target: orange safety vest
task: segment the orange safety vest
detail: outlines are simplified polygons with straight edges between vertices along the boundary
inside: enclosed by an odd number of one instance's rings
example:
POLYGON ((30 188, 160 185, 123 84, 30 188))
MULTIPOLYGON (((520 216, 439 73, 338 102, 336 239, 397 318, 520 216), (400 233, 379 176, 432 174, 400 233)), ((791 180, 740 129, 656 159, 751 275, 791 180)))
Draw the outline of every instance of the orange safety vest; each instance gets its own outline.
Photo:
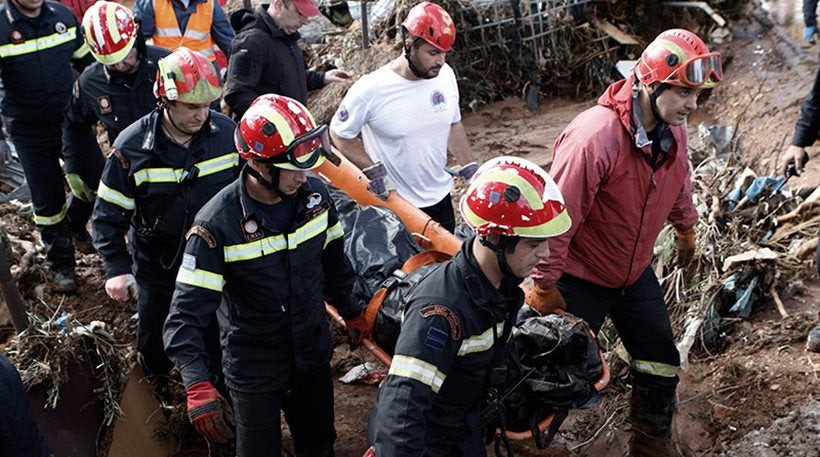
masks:
POLYGON ((209 0, 198 4, 196 10, 189 18, 184 34, 181 32, 171 0, 153 0, 155 26, 153 38, 153 45, 173 50, 183 46, 206 55, 212 62, 216 58, 214 53, 216 46, 210 34, 213 17, 214 0, 209 0))

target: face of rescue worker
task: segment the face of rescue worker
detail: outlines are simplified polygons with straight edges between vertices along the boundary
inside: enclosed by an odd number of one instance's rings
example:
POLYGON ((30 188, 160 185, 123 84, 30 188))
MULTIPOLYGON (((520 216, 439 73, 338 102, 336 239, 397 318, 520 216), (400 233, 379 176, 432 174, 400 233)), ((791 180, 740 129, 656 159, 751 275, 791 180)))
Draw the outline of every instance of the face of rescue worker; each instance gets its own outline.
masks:
POLYGON ((39 14, 40 10, 44 3, 44 0, 12 0, 15 5, 22 14, 30 17, 35 16, 39 14))
POLYGON ((307 178, 305 171, 300 171, 284 169, 280 169, 279 188, 285 195, 292 195, 296 193, 301 186, 305 183, 307 178))
POLYGON ((138 52, 135 45, 122 61, 112 65, 106 65, 106 68, 111 72, 117 72, 123 74, 130 74, 135 73, 139 66, 139 59, 138 52))
POLYGON ((185 134, 192 135, 200 130, 208 119, 210 110, 209 109, 210 104, 196 104, 186 103, 178 101, 174 101, 166 104, 167 108, 167 113, 175 127, 185 134))
POLYGON ((445 61, 446 53, 438 49, 426 42, 422 40, 418 46, 414 45, 410 45, 410 58, 414 65, 418 70, 424 79, 431 79, 437 77, 445 61))
POLYGON ((284 0, 275 0, 274 4, 269 7, 270 11, 275 23, 288 35, 295 33, 303 26, 307 23, 309 18, 301 13, 297 8, 293 1, 290 1, 285 4, 284 0))
POLYGON ((526 278, 541 259, 549 256, 549 248, 548 239, 521 238, 512 253, 506 252, 506 258, 510 269, 515 276, 521 278, 526 278))
POLYGON ((658 111, 663 121, 672 126, 676 126, 684 124, 691 112, 695 110, 698 105, 697 101, 701 91, 677 86, 670 86, 659 95, 656 100, 658 111))

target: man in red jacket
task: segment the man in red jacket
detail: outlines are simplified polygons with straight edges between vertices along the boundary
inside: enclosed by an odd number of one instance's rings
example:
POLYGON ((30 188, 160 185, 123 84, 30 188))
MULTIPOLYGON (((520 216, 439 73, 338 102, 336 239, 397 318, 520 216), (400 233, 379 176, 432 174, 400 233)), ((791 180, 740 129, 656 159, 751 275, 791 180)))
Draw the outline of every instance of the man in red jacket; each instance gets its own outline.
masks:
POLYGON ((543 313, 560 306, 581 317, 597 332, 609 314, 631 358, 632 401, 630 418, 634 429, 630 446, 632 456, 664 456, 677 454, 669 439, 674 410, 679 358, 661 288, 650 265, 655 241, 668 220, 677 231, 678 262, 682 267, 691 260, 695 245, 694 226, 698 216, 693 204, 687 150, 686 122, 702 90, 715 87, 722 77, 719 53, 711 53, 694 33, 676 28, 662 33, 645 49, 630 78, 613 83, 599 99, 597 105, 578 115, 555 141, 551 174, 564 195, 573 225, 567 233, 551 240, 551 254, 532 271, 536 285, 527 296, 527 304, 543 313))

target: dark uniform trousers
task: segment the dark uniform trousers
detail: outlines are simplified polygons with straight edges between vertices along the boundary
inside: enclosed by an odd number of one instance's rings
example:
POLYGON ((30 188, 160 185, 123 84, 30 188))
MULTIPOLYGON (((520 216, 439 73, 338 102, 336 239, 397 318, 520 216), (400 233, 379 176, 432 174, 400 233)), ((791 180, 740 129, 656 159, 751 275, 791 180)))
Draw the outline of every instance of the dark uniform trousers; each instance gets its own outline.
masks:
POLYGON ((74 267, 73 245, 66 217, 73 219, 89 214, 90 209, 72 199, 66 202, 63 174, 59 162, 61 151, 61 132, 63 112, 71 92, 75 69, 80 69, 92 60, 73 13, 63 5, 47 1, 43 3, 40 15, 34 18, 24 17, 12 3, 7 1, 0 9, 0 72, 5 90, 2 102, 3 123, 17 151, 32 195, 35 222, 40 232, 52 268, 59 270, 74 267))
POLYGON ((674 387, 678 382, 674 371, 680 364, 679 352, 676 347, 662 290, 650 265, 633 284, 623 288, 610 288, 601 286, 567 274, 563 275, 558 282, 558 287, 567 304, 567 311, 587 321, 594 332, 599 331, 607 315, 609 315, 632 360, 632 371, 652 376, 656 384, 674 387))

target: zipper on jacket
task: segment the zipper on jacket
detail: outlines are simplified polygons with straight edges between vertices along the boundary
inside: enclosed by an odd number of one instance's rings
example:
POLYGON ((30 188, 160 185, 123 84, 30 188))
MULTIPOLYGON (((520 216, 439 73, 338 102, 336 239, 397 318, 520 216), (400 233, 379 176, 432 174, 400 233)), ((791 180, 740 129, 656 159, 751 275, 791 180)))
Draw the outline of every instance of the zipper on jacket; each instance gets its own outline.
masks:
POLYGON ((647 206, 649 197, 652 191, 656 189, 657 185, 655 177, 655 171, 653 170, 650 181, 650 185, 648 191, 646 192, 637 234, 633 248, 626 277, 621 287, 621 289, 626 287, 632 270, 637 249, 641 235, 647 206))

